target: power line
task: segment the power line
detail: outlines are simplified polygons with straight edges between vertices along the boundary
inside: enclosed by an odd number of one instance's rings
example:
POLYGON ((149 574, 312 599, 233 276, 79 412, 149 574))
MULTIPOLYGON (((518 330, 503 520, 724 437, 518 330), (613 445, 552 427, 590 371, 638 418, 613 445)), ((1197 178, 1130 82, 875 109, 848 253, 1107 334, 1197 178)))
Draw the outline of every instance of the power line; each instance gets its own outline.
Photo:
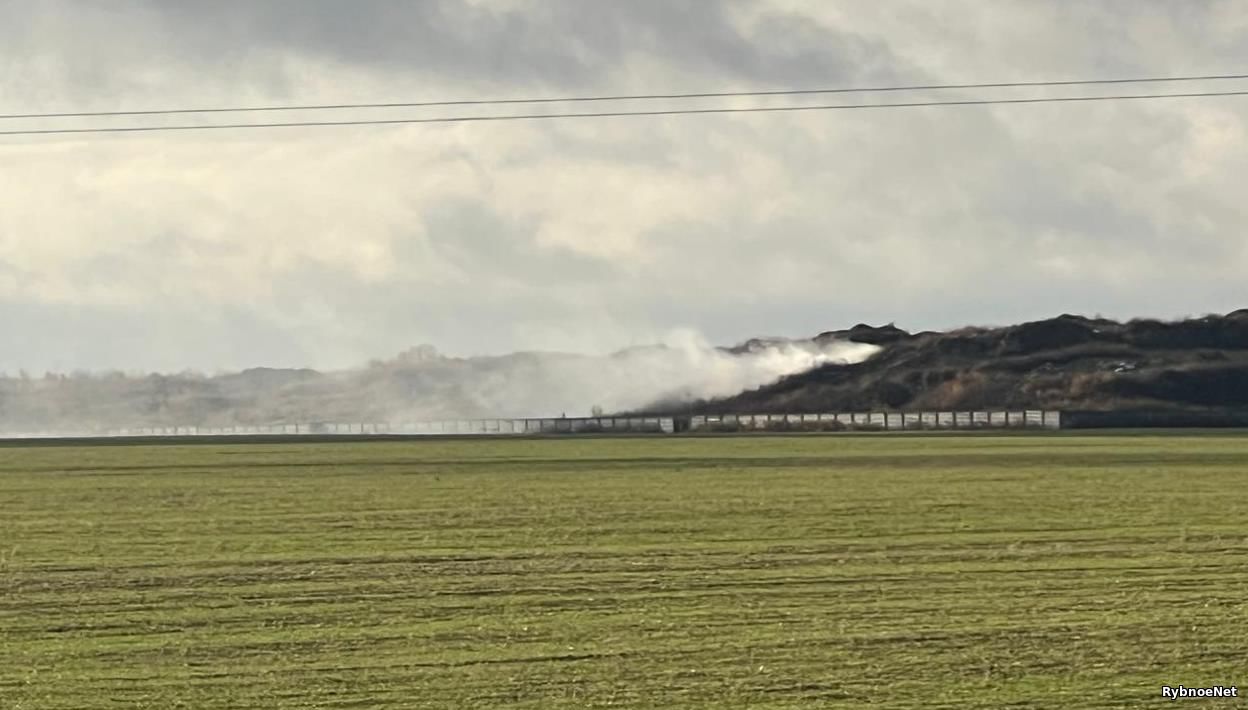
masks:
POLYGON ((459 116, 424 118, 347 120, 186 125, 35 129, 0 131, 0 136, 159 132, 234 129, 265 129, 311 127, 492 122, 554 119, 666 116, 687 115, 766 113, 957 106, 1057 103, 1242 96, 1248 95, 1248 90, 1237 91, 1032 98, 933 101, 768 107, 684 109, 565 113, 459 116))
POLYGON ((939 84, 850 88, 846 87, 782 90, 615 95, 427 101, 405 102, 285 105, 109 111, 0 114, 0 119, 35 119, 170 115, 325 110, 410 108, 498 105, 604 102, 640 100, 666 100, 792 96, 942 90, 1080 86, 1234 80, 1248 79, 1248 74, 1228 74, 1162 77, 948 84, 939 84))

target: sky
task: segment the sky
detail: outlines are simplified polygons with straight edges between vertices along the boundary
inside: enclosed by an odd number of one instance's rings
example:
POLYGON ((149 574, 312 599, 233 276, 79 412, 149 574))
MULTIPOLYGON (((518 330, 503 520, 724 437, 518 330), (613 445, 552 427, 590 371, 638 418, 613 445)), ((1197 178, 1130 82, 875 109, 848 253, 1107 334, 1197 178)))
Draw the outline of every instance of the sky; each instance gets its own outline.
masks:
MULTIPOLYGON (((1248 306, 1248 202, 1241 197, 1248 168, 1248 96, 1165 101, 73 136, 0 136, 0 370, 219 370, 259 366, 344 368, 426 343, 457 356, 548 350, 595 353, 690 336, 728 345, 756 336, 807 336, 864 322, 918 329, 1005 324, 1068 312, 1115 317, 1200 315, 1248 306)), ((1095 3, 959 0, 718 0, 215 0, 0 0, 0 114, 778 89, 1222 74, 1248 72, 1248 3, 1228 1, 1107 0, 1095 3)), ((0 130, 212 121, 195 117, 0 120, 0 130)), ((299 113, 303 120, 522 112, 526 107, 299 113)), ((1069 89, 979 91, 975 98, 1092 93, 1069 89)), ((734 99, 678 106, 765 106, 785 100, 734 99)), ((1248 89, 1246 81, 1153 89, 1248 89)), ((965 98, 970 92, 917 92, 903 98, 965 98)))

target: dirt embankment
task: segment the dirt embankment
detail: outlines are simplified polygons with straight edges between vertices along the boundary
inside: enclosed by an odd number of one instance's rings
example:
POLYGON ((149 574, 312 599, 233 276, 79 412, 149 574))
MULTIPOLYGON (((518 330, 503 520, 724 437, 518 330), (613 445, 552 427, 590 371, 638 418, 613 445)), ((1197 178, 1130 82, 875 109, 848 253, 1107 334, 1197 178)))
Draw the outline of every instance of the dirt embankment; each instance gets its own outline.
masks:
POLYGON ((891 325, 882 327, 860 326, 821 334, 817 339, 842 339, 879 345, 885 349, 867 361, 851 365, 827 365, 736 396, 698 403, 697 408, 713 413, 748 413, 918 409, 1042 408, 1101 411, 1131 409, 1186 411, 1236 410, 1248 406, 1248 308, 1228 314, 1179 321, 1135 320, 1123 323, 1105 319, 1068 315, 1001 328, 967 328, 946 332, 910 333, 891 325))

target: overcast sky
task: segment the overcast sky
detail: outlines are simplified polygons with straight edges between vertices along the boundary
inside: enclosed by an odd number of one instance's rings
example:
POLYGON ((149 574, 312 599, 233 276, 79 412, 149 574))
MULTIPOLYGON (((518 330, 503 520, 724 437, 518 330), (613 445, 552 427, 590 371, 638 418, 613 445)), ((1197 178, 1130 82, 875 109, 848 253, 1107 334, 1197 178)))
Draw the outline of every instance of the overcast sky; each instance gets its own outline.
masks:
MULTIPOLYGON (((0 369, 216 369, 258 365, 344 367, 423 343, 463 356, 534 348, 600 352, 693 331, 724 345, 758 335, 809 335, 863 321, 923 329, 1011 322, 1069 312, 1115 316, 1205 314, 1248 306, 1247 97, 1165 101, 555 121, 55 137, 0 137, 0 369)), ((703 0, 0 0, 0 113, 486 98, 1238 73, 1248 71, 1248 3, 1198 0, 1015 1, 703 0)), ((141 118, 1 121, 1 129, 135 124, 141 118)), ((351 113, 353 118, 505 112, 513 108, 351 113)), ((1155 90, 1248 89, 1248 82, 1224 83, 1155 90)))

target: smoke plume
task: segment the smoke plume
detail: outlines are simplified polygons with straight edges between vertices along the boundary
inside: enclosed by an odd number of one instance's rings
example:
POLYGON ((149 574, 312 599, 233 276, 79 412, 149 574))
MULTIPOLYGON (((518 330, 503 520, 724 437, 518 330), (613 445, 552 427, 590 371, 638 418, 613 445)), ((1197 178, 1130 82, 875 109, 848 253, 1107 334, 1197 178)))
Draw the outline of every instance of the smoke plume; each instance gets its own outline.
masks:
POLYGON ((312 370, 258 368, 216 376, 194 374, 127 376, 120 373, 0 377, 0 431, 11 433, 74 433, 133 427, 265 425, 300 422, 406 422, 448 419, 574 416, 642 410, 661 402, 666 408, 701 399, 732 395, 829 362, 856 363, 876 353, 877 346, 838 340, 753 340, 733 348, 715 348, 693 334, 673 336, 667 344, 632 348, 600 356, 547 352, 529 352, 466 358, 443 356, 430 346, 414 347, 391 359, 374 361, 362 369, 325 373, 312 370))

